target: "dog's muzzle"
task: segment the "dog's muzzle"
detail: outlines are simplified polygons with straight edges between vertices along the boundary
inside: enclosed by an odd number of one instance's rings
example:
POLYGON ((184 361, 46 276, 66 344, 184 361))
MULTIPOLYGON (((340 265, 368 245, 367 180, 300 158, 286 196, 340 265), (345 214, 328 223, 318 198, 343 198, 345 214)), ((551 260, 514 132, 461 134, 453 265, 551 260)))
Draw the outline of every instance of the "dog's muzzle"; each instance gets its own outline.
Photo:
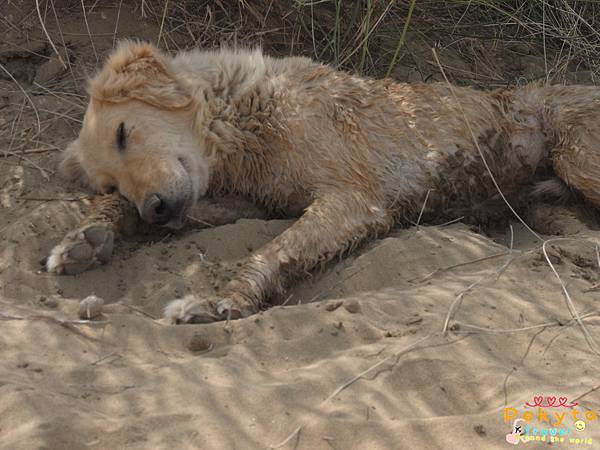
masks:
POLYGON ((160 194, 155 193, 148 196, 145 200, 140 214, 143 220, 150 224, 163 225, 167 225, 170 223, 180 223, 185 203, 185 200, 174 200, 160 194))

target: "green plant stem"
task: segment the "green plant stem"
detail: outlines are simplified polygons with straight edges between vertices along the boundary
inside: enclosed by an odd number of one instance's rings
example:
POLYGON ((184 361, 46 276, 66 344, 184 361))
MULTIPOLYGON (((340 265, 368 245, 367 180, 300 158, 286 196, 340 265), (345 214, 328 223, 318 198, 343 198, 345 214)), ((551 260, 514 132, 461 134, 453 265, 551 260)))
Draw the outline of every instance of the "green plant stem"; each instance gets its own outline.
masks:
POLYGON ((406 35, 411 18, 416 2, 416 0, 411 0, 409 7, 408 13, 404 25, 403 30, 401 35, 395 52, 389 67, 386 73, 386 78, 389 77, 395 66, 401 50, 404 44, 406 35))

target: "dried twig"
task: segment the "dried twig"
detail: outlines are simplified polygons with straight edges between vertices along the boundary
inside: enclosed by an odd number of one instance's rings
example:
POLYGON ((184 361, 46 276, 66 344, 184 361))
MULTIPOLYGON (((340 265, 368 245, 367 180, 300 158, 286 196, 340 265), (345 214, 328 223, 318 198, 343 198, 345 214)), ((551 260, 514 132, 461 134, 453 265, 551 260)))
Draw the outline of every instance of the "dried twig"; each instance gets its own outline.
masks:
POLYGON ((60 63, 62 64, 63 68, 67 69, 68 68, 63 59, 60 53, 50 37, 41 14, 39 0, 35 0, 36 8, 40 24, 43 31, 47 39, 53 50, 56 54, 58 58, 60 63))
MULTIPOLYGON (((404 348, 381 360, 347 381, 333 391, 321 404, 322 405, 332 399, 345 389, 372 371, 378 367, 395 358, 398 358, 404 354, 414 349, 419 344, 437 335, 435 334, 430 334, 416 341, 410 345, 404 348)), ((269 447, 272 449, 277 449, 283 447, 288 442, 302 429, 303 425, 301 424, 285 439, 280 443, 269 447)))
MULTIPOLYGON (((442 331, 443 336, 447 334, 450 320, 455 314, 460 306, 465 295, 473 290, 477 286, 490 277, 490 275, 486 274, 474 282, 458 294, 448 310, 443 326, 442 331)), ((503 265, 491 274, 496 279, 499 277, 513 260, 512 255, 514 240, 513 226, 510 226, 510 247, 507 260, 503 265)))
POLYGON ((158 34, 156 46, 160 45, 160 42, 162 37, 165 19, 168 8, 169 1, 167 0, 166 0, 164 6, 163 13, 160 25, 159 33, 158 34))
POLYGON ((600 389, 600 385, 597 385, 592 388, 588 390, 582 394, 573 399, 571 402, 576 402, 580 400, 591 393, 592 393, 600 389))
POLYGON ((46 153, 47 152, 61 151, 60 149, 56 148, 35 148, 33 149, 28 149, 20 150, 12 152, 8 152, 0 156, 6 157, 10 156, 14 156, 32 154, 46 153))
POLYGON ((422 216, 426 207, 427 202, 431 191, 431 189, 428 189, 418 217, 416 224, 416 228, 419 229, 419 225, 422 218, 422 216))
POLYGON ((29 196, 25 197, 19 197, 20 200, 29 201, 38 201, 42 202, 57 201, 66 201, 70 202, 77 201, 81 201, 86 199, 90 199, 90 196, 67 197, 36 197, 29 196))
POLYGON ((133 311, 143 315, 153 320, 158 320, 158 317, 155 316, 139 308, 132 305, 121 303, 118 304, 121 305, 133 311))
POLYGON ((100 61, 97 53, 92 35, 90 29, 89 25, 85 8, 84 0, 81 0, 81 2, 83 14, 84 21, 89 38, 90 42, 96 61, 96 62, 100 61))
POLYGON ((112 352, 102 357, 91 363, 89 364, 93 365, 97 365, 100 363, 113 356, 115 356, 119 358, 123 358, 121 357, 123 356, 116 352, 112 352))
POLYGON ((27 92, 8 70, 0 63, 0 69, 8 75, 9 77, 17 86, 22 92, 27 99, 31 106, 36 116, 37 122, 37 126, 38 132, 41 132, 41 123, 39 114, 37 108, 35 104, 27 92))
POLYGON ((49 173, 54 173, 54 171, 44 168, 40 166, 31 160, 25 157, 18 153, 14 152, 6 152, 9 156, 12 156, 16 157, 30 165, 32 169, 37 169, 45 180, 48 181, 50 178, 48 174, 49 173))
POLYGON ((113 49, 115 48, 119 22, 122 5, 122 0, 119 0, 119 3, 117 11, 117 16, 115 22, 115 27, 114 32, 112 45, 113 49))
POLYGON ((199 223, 205 225, 209 227, 215 227, 215 225, 205 221, 201 219, 199 219, 190 215, 185 216, 190 220, 194 222, 199 223))
POLYGON ((38 314, 29 315, 25 316, 13 315, 0 312, 0 320, 40 320, 61 325, 63 327, 83 337, 96 341, 97 339, 82 332, 74 325, 101 325, 109 323, 108 321, 78 320, 67 320, 48 315, 38 314))
POLYGON ((284 446, 300 432, 303 426, 301 425, 300 425, 285 439, 280 443, 276 445, 271 446, 270 448, 275 450, 280 448, 284 446))
POLYGON ((594 339, 589 332, 583 322, 576 308, 564 283, 556 270, 549 257, 546 249, 547 243, 568 240, 574 240, 569 238, 555 238, 544 241, 542 245, 542 250, 545 258, 552 271, 559 282, 568 307, 569 311, 580 327, 585 338, 586 342, 593 353, 600 356, 600 351, 598 350, 598 346, 594 339))
MULTIPOLYGON (((571 319, 568 323, 564 324, 557 320, 540 324, 517 328, 507 329, 492 329, 478 326, 466 323, 459 322, 455 323, 462 328, 465 327, 472 329, 478 332, 493 334, 500 333, 506 333, 521 332, 541 328, 565 326, 570 326, 576 322, 576 319, 571 319)), ((593 311, 580 316, 582 320, 599 315, 600 311, 593 311)), ((460 330, 452 331, 457 334, 466 333, 472 333, 475 331, 467 330, 462 331, 460 330)))
POLYGON ((412 279, 408 282, 416 282, 421 283, 430 279, 434 276, 442 272, 445 272, 456 268, 465 266, 477 263, 496 258, 504 256, 508 256, 509 252, 502 252, 468 261, 466 262, 455 264, 445 267, 436 269, 432 272, 424 277, 419 279, 412 279))

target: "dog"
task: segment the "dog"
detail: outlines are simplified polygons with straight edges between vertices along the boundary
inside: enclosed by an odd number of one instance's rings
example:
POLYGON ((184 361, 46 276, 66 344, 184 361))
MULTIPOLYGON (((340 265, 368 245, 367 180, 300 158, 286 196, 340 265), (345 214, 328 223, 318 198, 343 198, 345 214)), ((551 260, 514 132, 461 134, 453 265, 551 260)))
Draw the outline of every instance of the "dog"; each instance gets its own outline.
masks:
MULTIPOLYGON (((539 180, 556 192, 577 191, 593 204, 600 205, 600 192, 597 187, 600 159, 594 149, 600 142, 597 118, 600 113, 600 88, 584 86, 532 86, 487 92, 443 83, 413 85, 358 77, 302 57, 271 58, 258 50, 187 51, 171 57, 149 44, 129 41, 121 43, 89 85, 90 99, 79 136, 66 150, 60 167, 67 178, 84 181, 101 194, 116 191, 134 205, 144 222, 179 229, 191 205, 206 195, 234 193, 248 198, 270 210, 300 217, 290 228, 247 257, 219 297, 190 296, 170 302, 164 313, 174 323, 205 322, 250 316, 280 294, 300 275, 398 224, 409 224, 428 217, 484 216, 508 204, 520 204, 539 180)), ((49 272, 61 272, 62 250, 47 260, 49 272)))

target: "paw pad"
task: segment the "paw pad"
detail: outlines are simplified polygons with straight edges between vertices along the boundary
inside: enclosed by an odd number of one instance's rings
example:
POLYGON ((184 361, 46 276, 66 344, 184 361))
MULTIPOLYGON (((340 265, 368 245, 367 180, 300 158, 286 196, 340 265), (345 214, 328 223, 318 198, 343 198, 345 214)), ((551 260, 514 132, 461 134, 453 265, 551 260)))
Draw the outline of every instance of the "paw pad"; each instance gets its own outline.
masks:
POLYGON ((114 246, 114 233, 107 225, 101 224, 96 224, 92 225, 88 225, 72 232, 68 233, 60 244, 53 248, 45 263, 46 270, 51 273, 74 275, 85 271, 100 264, 106 263, 110 260, 114 246))

